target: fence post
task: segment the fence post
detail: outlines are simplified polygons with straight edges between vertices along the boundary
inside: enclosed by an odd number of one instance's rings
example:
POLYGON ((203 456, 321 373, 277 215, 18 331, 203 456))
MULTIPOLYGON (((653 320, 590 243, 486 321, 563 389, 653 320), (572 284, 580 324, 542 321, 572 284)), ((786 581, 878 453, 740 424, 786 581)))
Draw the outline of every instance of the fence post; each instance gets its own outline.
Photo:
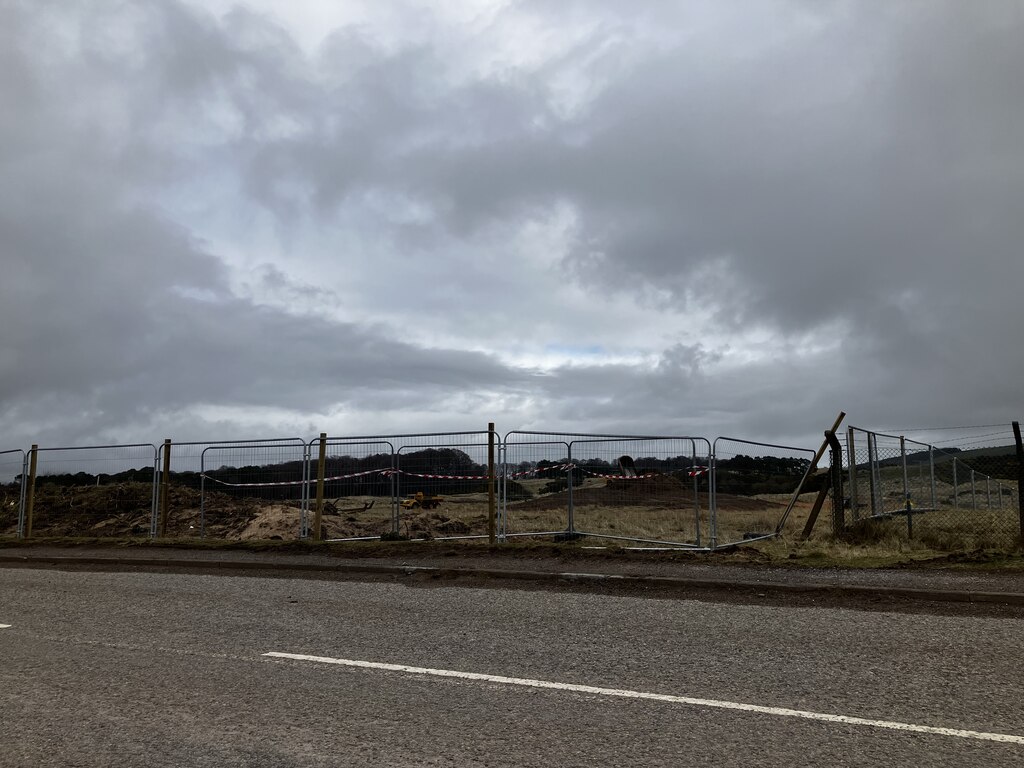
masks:
POLYGON ((911 497, 909 489, 908 474, 905 443, 905 437, 901 435, 899 439, 900 441, 900 448, 903 478, 903 489, 906 518, 907 516, 908 539, 912 539, 913 534, 912 515, 912 506, 911 497))
POLYGON ((314 541, 319 542, 322 540, 322 517, 324 502, 324 490, 327 442, 327 433, 320 433, 317 478, 316 504, 314 514, 314 541))
POLYGON ((932 510, 936 509, 938 503, 935 470, 934 447, 935 446, 929 445, 930 485, 930 494, 931 492, 930 506, 932 510))
POLYGON ((26 485, 28 473, 28 454, 23 452, 22 455, 22 466, 21 479, 19 491, 18 510, 18 519, 17 536, 20 540, 25 537, 25 518, 26 512, 25 507, 26 485))
POLYGON ((957 463, 957 458, 954 456, 952 460, 953 495, 953 504, 955 512, 959 510, 959 493, 958 486, 957 463))
POLYGON ((496 518, 495 495, 495 458, 494 423, 488 423, 488 540, 490 545, 494 546, 496 538, 496 518))
POLYGON ((35 484, 37 469, 37 464, 38 444, 33 444, 30 450, 29 466, 25 502, 25 519, 24 538, 31 538, 32 534, 34 505, 34 498, 35 484))
POLYGON ((849 491, 851 513, 854 520, 859 520, 859 515, 857 489, 857 460, 855 450, 854 429, 852 426, 847 429, 847 449, 849 465, 849 471, 850 493, 849 491))
POLYGON ((160 520, 159 533, 160 537, 165 537, 167 533, 168 520, 169 516, 169 478, 171 462, 171 439, 165 439, 163 446, 163 462, 161 474, 160 499, 160 520))
POLYGON ((837 536, 841 534, 845 528, 844 494, 842 480, 842 448, 834 431, 825 431, 826 440, 831 449, 830 483, 833 497, 833 535, 837 536))
POLYGON ((867 437, 868 452, 869 478, 870 504, 871 516, 878 515, 883 511, 878 503, 878 494, 876 472, 877 447, 874 433, 868 432, 867 437))
POLYGON ((1019 529, 1022 541, 1024 541, 1024 445, 1022 442, 1021 432, 1019 422, 1015 421, 1012 424, 1016 448, 1016 452, 1018 464, 1018 479, 1017 483, 1018 489, 1019 521, 1019 529))

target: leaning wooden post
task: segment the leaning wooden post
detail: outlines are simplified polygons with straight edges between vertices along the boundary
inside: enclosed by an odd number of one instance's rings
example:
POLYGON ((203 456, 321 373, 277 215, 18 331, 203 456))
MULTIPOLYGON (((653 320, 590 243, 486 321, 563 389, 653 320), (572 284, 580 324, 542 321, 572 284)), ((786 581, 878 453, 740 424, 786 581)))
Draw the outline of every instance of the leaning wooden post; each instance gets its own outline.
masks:
MULTIPOLYGON (((775 529, 776 536, 781 534, 786 523, 798 500, 806 481, 816 470, 819 462, 829 445, 826 439, 817 451, 794 492, 787 507, 775 529)), ((817 517, 817 512, 813 511, 813 516, 809 518, 801 537, 805 539, 809 536, 817 517)), ((845 418, 845 412, 840 411, 830 431, 835 432, 845 418)), ((820 503, 817 508, 820 510, 820 503)))
POLYGON ((160 515, 159 536, 164 538, 167 534, 169 514, 169 486, 171 459, 171 439, 165 439, 163 446, 163 458, 160 482, 160 515))
POLYGON ((1018 491, 1019 521, 1020 531, 1022 542, 1024 542, 1024 445, 1022 441, 1020 426, 1019 422, 1015 421, 1012 424, 1016 448, 1016 452, 1018 464, 1018 491))
POLYGON ((495 493, 495 458, 494 423, 488 423, 488 538, 490 546, 496 544, 496 516, 495 493))
POLYGON ((320 433, 317 478, 316 502, 314 516, 314 541, 319 542, 322 540, 322 518, 324 503, 324 490, 326 461, 327 439, 327 433, 320 433))
POLYGON ((34 503, 34 494, 37 469, 37 464, 38 444, 33 444, 30 451, 30 456, 25 501, 25 517, 24 538, 31 538, 32 534, 34 503))

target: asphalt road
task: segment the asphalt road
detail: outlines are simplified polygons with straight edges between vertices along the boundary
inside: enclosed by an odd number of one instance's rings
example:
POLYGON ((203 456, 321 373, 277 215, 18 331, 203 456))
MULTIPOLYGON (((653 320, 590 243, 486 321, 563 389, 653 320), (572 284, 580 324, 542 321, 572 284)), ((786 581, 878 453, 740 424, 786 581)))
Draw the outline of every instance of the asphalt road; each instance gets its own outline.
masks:
POLYGON ((1018 766, 1024 763, 1024 670, 1020 662, 1022 620, 711 603, 572 593, 449 587, 413 588, 398 584, 159 573, 100 573, 3 568, 0 578, 0 632, 0 766, 557 766, 636 765, 795 766, 1018 766), (268 651, 508 677, 479 679, 265 656, 268 651), (881 722, 861 725, 827 717, 844 716, 881 722), (930 734, 929 727, 980 733, 930 734), (736 704, 764 707, 756 712, 734 708, 736 704))

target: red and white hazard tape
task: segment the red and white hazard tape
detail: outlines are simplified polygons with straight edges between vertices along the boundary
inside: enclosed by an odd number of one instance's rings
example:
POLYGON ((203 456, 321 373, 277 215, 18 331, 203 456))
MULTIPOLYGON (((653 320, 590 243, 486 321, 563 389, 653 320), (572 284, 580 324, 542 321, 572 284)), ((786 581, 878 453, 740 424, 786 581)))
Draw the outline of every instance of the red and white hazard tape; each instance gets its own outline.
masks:
POLYGON ((508 477, 514 479, 536 474, 539 472, 558 471, 565 471, 576 468, 577 465, 573 463, 565 463, 567 464, 555 465, 532 469, 514 473, 508 475, 508 477))
MULTIPOLYGON (((489 480, 488 475, 451 475, 416 473, 393 469, 376 469, 324 478, 324 483, 377 474, 387 477, 393 475, 401 475, 426 479, 453 480, 489 480)), ((578 469, 591 476, 616 480, 637 480, 655 477, 657 473, 648 473, 634 476, 628 475, 614 475, 597 473, 580 467, 574 463, 567 463, 517 472, 506 476, 514 479, 536 474, 540 472, 561 472, 578 469)), ((228 487, 275 487, 303 485, 307 480, 252 483, 231 483, 206 475, 202 475, 203 479, 228 487)), ((708 473, 709 467, 695 467, 689 471, 689 477, 697 477, 708 473)), ((314 482, 312 478, 307 482, 314 482)))
POLYGON ((583 472, 591 476, 608 479, 621 480, 636 480, 654 477, 657 473, 651 473, 640 475, 619 475, 603 474, 580 468, 583 472))
POLYGON ((449 475, 427 474, 414 473, 401 470, 394 470, 393 473, 407 476, 430 479, 463 480, 487 480, 490 478, 485 475, 449 475))
POLYGON ((295 486, 305 484, 305 480, 277 482, 253 483, 232 483, 220 480, 207 475, 202 475, 203 479, 225 486, 232 487, 264 487, 287 486, 295 486))
MULTIPOLYGON (((234 487, 268 487, 291 486, 301 485, 307 482, 306 480, 274 482, 252 483, 232 483, 220 480, 208 475, 201 475, 206 480, 211 481, 225 486, 234 487)), ((379 473, 388 473, 392 470, 370 470, 357 473, 336 476, 332 477, 324 478, 324 482, 334 481, 369 475, 379 473)), ((309 483, 316 482, 310 478, 309 483)))

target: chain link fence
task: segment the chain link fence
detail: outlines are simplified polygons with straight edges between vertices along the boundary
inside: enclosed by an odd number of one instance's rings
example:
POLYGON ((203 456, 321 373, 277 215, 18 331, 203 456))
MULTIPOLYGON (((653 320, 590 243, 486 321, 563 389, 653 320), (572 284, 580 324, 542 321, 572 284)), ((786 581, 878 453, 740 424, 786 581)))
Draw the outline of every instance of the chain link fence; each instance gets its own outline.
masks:
POLYGON ((956 447, 941 447, 900 436, 851 427, 847 429, 843 457, 845 489, 835 503, 843 505, 839 533, 846 536, 891 537, 915 541, 939 550, 1005 547, 1021 537, 1021 519, 1017 484, 1019 465, 1015 444, 993 445, 963 449, 956 447))

